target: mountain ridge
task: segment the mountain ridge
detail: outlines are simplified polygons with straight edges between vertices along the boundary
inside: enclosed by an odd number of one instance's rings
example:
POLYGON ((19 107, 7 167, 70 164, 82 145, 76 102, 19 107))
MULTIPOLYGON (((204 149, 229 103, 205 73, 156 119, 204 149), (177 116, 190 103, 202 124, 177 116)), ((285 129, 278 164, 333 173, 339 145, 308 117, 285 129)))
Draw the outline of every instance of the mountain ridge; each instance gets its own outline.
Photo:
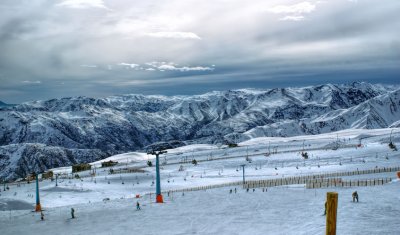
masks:
POLYGON ((104 98, 76 97, 27 102, 16 106, 0 108, 0 165, 4 166, 6 170, 0 170, 0 176, 11 178, 22 177, 31 171, 47 169, 51 164, 32 167, 24 165, 23 170, 10 170, 13 162, 18 162, 17 158, 27 158, 26 153, 10 154, 9 146, 13 145, 31 149, 31 155, 44 149, 49 159, 57 158, 55 148, 61 148, 64 152, 70 150, 75 160, 63 161, 62 164, 73 164, 95 158, 96 153, 100 158, 114 154, 143 149, 147 146, 157 142, 174 140, 190 143, 221 143, 241 141, 264 136, 287 136, 317 134, 352 128, 382 128, 399 125, 400 115, 400 86, 389 86, 365 83, 354 83, 346 85, 328 84, 304 87, 265 89, 245 89, 222 91, 215 91, 195 96, 165 96, 157 95, 149 96, 132 94, 112 96, 104 98), (81 148, 87 152, 85 157, 77 153, 81 148), (40 147, 27 147, 26 144, 36 144, 40 147), (10 161, 12 155, 15 159, 10 161))

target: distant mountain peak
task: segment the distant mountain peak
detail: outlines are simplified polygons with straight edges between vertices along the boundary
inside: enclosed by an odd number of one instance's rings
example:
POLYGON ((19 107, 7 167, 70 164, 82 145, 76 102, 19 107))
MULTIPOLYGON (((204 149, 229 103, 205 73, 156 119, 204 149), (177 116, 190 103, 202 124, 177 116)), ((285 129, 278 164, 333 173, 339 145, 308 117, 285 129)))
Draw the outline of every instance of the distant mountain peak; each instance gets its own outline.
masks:
POLYGON ((365 83, 353 83, 348 85, 326 84, 315 86, 266 89, 243 89, 223 91, 215 91, 196 96, 118 95, 102 98, 93 98, 84 96, 28 102, 9 108, 0 108, 0 172, 0 176, 16 177, 35 169, 42 170, 55 166, 45 156, 57 159, 57 166, 67 165, 113 154, 142 149, 157 142, 179 141, 183 143, 221 143, 244 140, 255 137, 270 136, 291 136, 324 133, 351 128, 381 128, 399 125, 400 115, 400 93, 399 86, 390 86, 365 83), (26 165, 30 160, 34 166, 26 165), (16 171, 12 166, 18 166, 16 171))

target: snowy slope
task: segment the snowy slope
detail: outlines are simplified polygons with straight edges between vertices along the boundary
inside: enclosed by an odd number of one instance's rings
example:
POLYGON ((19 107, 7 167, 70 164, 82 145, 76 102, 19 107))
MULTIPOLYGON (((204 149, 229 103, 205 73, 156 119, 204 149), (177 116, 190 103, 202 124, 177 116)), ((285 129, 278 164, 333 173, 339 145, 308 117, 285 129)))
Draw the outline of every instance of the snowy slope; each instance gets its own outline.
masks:
MULTIPOLYGON (((93 149, 101 152, 102 157, 134 150, 139 150, 155 142, 176 140, 188 143, 220 143, 241 141, 256 137, 271 136, 291 136, 324 133, 351 128, 384 128, 395 124, 399 119, 399 97, 398 86, 386 86, 363 83, 355 83, 348 85, 326 85, 297 88, 284 88, 264 90, 245 89, 220 92, 212 92, 195 96, 160 96, 122 95, 99 99, 84 97, 77 97, 28 102, 14 107, 0 109, 0 146, 5 149, 9 145, 20 145, 23 149, 23 143, 38 143, 44 146, 72 149, 93 149)), ((4 169, 0 169, 0 176, 10 171, 6 164, 4 169)), ((87 161, 79 156, 74 156, 77 162, 87 161)), ((52 163, 39 169, 52 168, 52 163)), ((11 157, 6 151, 3 158, 11 157)))
MULTIPOLYGON (((168 164, 161 164, 161 185, 165 203, 159 204, 155 203, 154 167, 146 167, 147 155, 135 152, 112 156, 108 159, 119 160, 122 164, 112 167, 116 170, 120 167, 142 167, 143 172, 109 174, 109 168, 96 168, 96 175, 88 175, 89 171, 79 173, 81 178, 69 178, 65 175, 58 177, 58 186, 51 180, 40 181, 40 197, 45 220, 40 221, 40 213, 32 212, 35 202, 35 183, 8 184, 10 190, 0 191, 0 220, 1 234, 134 234, 253 234, 294 235, 325 234, 326 218, 323 214, 327 192, 338 192, 337 234, 369 234, 373 235, 386 234, 398 234, 398 216, 400 212, 400 197, 398 193, 400 182, 396 177, 396 172, 390 172, 345 176, 339 177, 344 180, 393 178, 392 182, 382 185, 353 187, 338 187, 307 189, 302 183, 275 187, 257 188, 248 192, 239 185, 189 192, 173 192, 169 193, 165 191, 242 181, 241 165, 245 164, 245 172, 246 180, 278 179, 284 177, 300 176, 370 169, 380 169, 400 166, 400 155, 398 151, 392 151, 387 145, 390 135, 397 146, 400 141, 400 129, 350 129, 334 133, 289 137, 265 137, 252 139, 242 143, 236 148, 227 148, 223 146, 198 144, 184 146, 170 150, 165 154, 168 164), (339 141, 348 145, 335 150, 315 147, 328 146, 332 141, 339 141), (310 159, 305 160, 298 154, 304 140, 310 159), (184 163, 174 164, 186 157, 199 159, 199 164, 184 163), (270 144, 278 149, 278 153, 265 157, 264 154, 270 144), (360 202, 352 203, 351 193, 358 191, 360 202), (363 138, 363 147, 354 147, 354 143, 358 143, 359 138, 363 138), (245 157, 246 153, 252 154, 252 162, 246 161, 245 157), (70 219, 71 208, 75 209, 75 219, 70 219), (141 206, 141 211, 136 210, 135 205, 138 200, 141 206), (220 157, 234 157, 216 160, 220 157), (181 164, 184 170, 179 170, 181 164)), ((57 168, 55 172, 69 172, 64 168, 57 168)))

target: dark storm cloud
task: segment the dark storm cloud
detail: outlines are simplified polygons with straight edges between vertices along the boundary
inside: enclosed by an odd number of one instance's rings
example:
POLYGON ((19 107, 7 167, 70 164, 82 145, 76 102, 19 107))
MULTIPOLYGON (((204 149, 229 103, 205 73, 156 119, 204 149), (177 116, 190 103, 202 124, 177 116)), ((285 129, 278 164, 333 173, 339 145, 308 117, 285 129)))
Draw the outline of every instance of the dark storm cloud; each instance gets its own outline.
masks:
POLYGON ((158 0, 141 1, 115 0, 60 0, 56 1, 34 0, 8 0, 0 2, 0 100, 12 103, 28 100, 77 95, 100 96, 125 93, 162 94, 192 94, 215 90, 233 89, 245 87, 263 87, 290 86, 331 82, 364 81, 398 83, 400 55, 399 27, 400 23, 400 2, 396 0, 375 1, 371 0, 350 1, 346 0, 313 1, 275 0, 268 1, 218 0, 212 2, 196 0, 172 0, 167 2, 158 0))

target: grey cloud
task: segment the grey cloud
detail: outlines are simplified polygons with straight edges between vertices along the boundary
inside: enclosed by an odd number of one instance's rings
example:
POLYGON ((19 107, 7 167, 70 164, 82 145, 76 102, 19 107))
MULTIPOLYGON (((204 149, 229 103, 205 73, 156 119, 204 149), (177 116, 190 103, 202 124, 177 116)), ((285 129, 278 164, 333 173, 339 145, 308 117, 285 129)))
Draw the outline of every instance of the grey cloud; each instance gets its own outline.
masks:
POLYGON ((9 40, 16 39, 25 33, 30 32, 33 30, 31 25, 29 25, 25 24, 26 21, 22 19, 12 19, 3 24, 0 29, 0 40, 3 41, 9 40))
MULTIPOLYGON (((394 80, 400 58, 399 45, 400 3, 396 0, 375 1, 369 0, 350 2, 346 0, 305 1, 316 8, 275 14, 268 10, 280 5, 290 6, 303 2, 286 0, 256 1, 233 0, 229 1, 217 0, 212 3, 200 0, 188 1, 172 0, 167 2, 158 0, 141 1, 115 0, 97 1, 110 10, 100 7, 74 8, 57 6, 61 1, 30 0, 26 1, 1 1, 0 6, 0 69, 1 76, 0 100, 14 102, 70 94, 97 96, 130 92, 171 94, 178 91, 173 87, 184 87, 195 83, 197 91, 207 91, 214 87, 220 89, 254 85, 258 87, 280 84, 301 84, 307 81, 314 82, 320 74, 320 82, 342 81, 341 77, 381 81, 381 77, 394 80), (160 73, 159 67, 145 66, 149 61, 166 61, 171 64, 160 73), (290 16, 304 16, 301 21, 281 20, 286 13, 290 16), (27 84, 22 81, 41 81, 41 84, 27 84), (383 72, 380 79, 378 71, 383 72), (158 71, 149 71, 145 69, 154 69, 158 71)), ((185 89, 194 92, 195 88, 185 89)))
POLYGON ((264 32, 263 36, 259 38, 267 41, 270 37, 282 43, 300 42, 309 41, 334 40, 339 39, 357 37, 364 40, 372 40, 379 37, 378 33, 382 33, 392 37, 398 34, 393 31, 395 27, 400 25, 399 18, 400 2, 392 1, 386 1, 385 4, 375 2, 370 0, 366 0, 358 4, 348 4, 344 6, 329 2, 319 5, 319 10, 313 13, 310 19, 299 24, 285 24, 268 32, 264 32), (331 11, 332 7, 338 8, 338 11, 331 11))

